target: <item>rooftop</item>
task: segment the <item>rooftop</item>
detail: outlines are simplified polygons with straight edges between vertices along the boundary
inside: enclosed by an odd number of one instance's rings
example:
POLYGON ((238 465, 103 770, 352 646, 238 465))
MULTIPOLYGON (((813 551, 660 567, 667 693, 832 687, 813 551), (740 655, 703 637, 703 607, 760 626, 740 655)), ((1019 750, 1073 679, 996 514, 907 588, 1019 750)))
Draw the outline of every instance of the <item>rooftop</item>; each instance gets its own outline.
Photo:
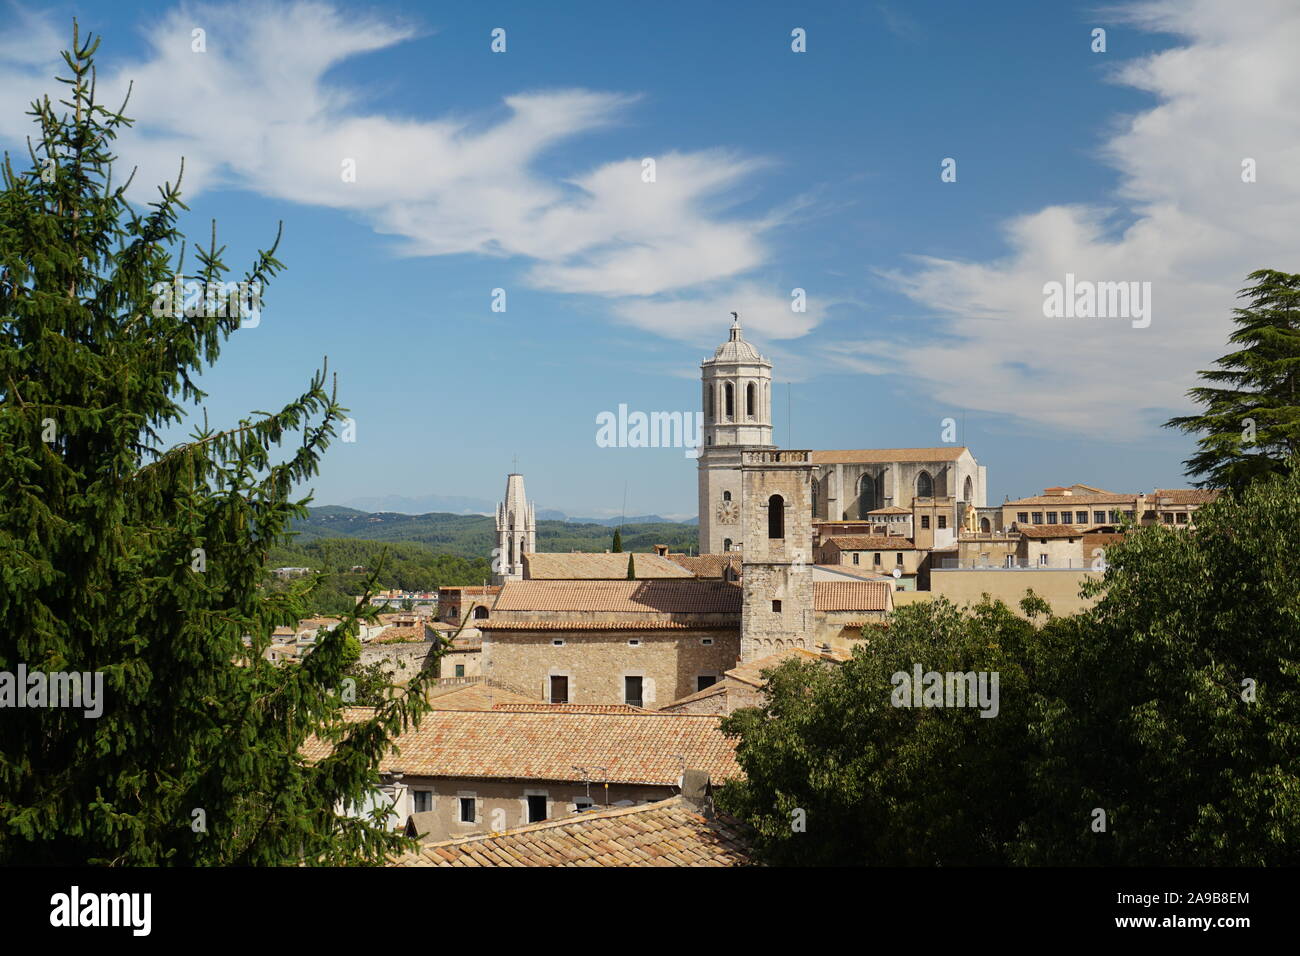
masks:
POLYGON ((494 614, 504 611, 603 611, 644 613, 739 613, 741 609, 741 590, 733 583, 687 577, 675 580, 579 581, 506 581, 493 608, 494 614))

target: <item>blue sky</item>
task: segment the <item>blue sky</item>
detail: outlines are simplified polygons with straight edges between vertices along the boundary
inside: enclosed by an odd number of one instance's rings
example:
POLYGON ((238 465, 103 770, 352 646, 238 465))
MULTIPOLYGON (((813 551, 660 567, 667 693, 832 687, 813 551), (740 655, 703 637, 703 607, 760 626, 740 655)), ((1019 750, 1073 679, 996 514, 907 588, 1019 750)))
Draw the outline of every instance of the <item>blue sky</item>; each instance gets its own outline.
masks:
POLYGON ((695 514, 695 467, 678 449, 598 448, 595 416, 614 409, 695 410, 700 362, 726 335, 731 309, 739 309, 748 335, 775 363, 776 442, 787 447, 841 448, 939 445, 942 418, 963 422, 960 438, 988 468, 991 502, 1077 481, 1130 492, 1180 485, 1190 441, 1158 426, 1184 404, 1195 371, 1223 352, 1236 290, 1254 267, 1298 271, 1297 119, 1292 108, 1300 14, 1286 0, 1239 5, 1192 1, 1104 7, 1064 3, 428 4, 284 4, 58 3, 10 7, 21 26, 0 39, 0 143, 14 150, 28 131, 23 105, 51 82, 72 16, 104 37, 99 69, 105 100, 133 78, 135 131, 120 142, 143 184, 170 177, 185 154, 189 232, 200 237, 215 217, 231 263, 242 263, 284 223, 283 273, 269 289, 260 326, 237 332, 204 380, 211 420, 223 423, 295 397, 326 354, 357 425, 357 441, 330 449, 314 486, 318 505, 382 495, 500 497, 515 454, 537 507, 595 516, 628 513, 695 514), (1042 285, 1069 272, 1100 281, 1151 281, 1153 322, 1044 319, 1042 285), (940 162, 957 160, 957 182, 941 182, 940 162), (807 312, 790 311, 793 288, 806 289, 807 312), (491 52, 491 30, 506 30, 506 52, 491 52), (806 30, 806 53, 791 51, 792 29, 806 30), (1258 181, 1241 182, 1245 157, 1257 162, 1258 181), (640 179, 644 157, 656 159, 656 182, 640 179), (507 311, 491 311, 494 288, 506 289, 507 311), (341 179, 343 159, 356 159, 356 182, 341 179), (1106 29, 1106 52, 1091 51, 1096 27, 1106 29), (206 50, 194 52, 192 29, 203 28, 206 50))

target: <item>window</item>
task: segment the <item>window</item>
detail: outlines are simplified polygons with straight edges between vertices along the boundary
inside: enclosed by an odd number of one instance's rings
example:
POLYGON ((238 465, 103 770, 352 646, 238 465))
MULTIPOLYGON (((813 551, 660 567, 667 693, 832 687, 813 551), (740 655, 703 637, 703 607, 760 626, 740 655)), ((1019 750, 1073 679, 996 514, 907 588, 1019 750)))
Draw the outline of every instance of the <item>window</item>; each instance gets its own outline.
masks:
POLYGON ((569 702, 568 697, 568 677, 560 675, 552 675, 549 680, 550 686, 550 692, 549 696, 551 704, 564 704, 569 702))
POLYGON ((730 491, 723 491, 723 502, 729 502, 733 499, 730 491))
POLYGON ((921 529, 930 529, 930 518, 927 514, 921 517, 921 529))
POLYGON ((1176 523, 1180 524, 1184 524, 1188 522, 1188 517, 1187 513, 1176 513, 1175 518, 1176 523))
POLYGON ((488 609, 484 606, 480 605, 475 608, 474 613, 474 619, 479 620, 486 619, 489 615, 488 609))
POLYGON ((1082 524, 1086 524, 1088 519, 1087 516, 1087 511, 1077 511, 1075 514, 1075 523, 1082 524))
POLYGON ((756 414, 756 389, 754 383, 750 382, 746 387, 747 417, 754 418, 756 414))
POLYGON ((1058 524, 1058 513, 1054 511, 1050 511, 1046 513, 1046 523, 1053 525, 1058 524))
POLYGON ((1163 513, 1163 519, 1164 523, 1168 524, 1172 524, 1174 519, 1172 513, 1163 513))
POLYGON ((896 553, 896 565, 902 566, 903 562, 903 553, 899 552, 901 553, 896 553))
POLYGON ((1040 553, 1039 558, 1039 566, 1046 566, 1048 563, 1048 553, 1040 553))
POLYGON ((641 676, 628 676, 624 678, 625 682, 625 704, 632 706, 641 707, 643 703, 642 689, 643 679, 641 676))
POLYGON ((432 807, 432 792, 424 790, 417 790, 413 792, 413 812, 418 813, 431 811, 432 807))
POLYGON ((1039 524, 1043 523, 1043 513, 1035 511, 1031 513, 1032 521, 1033 524, 1039 524))
POLYGON ((465 677, 465 665, 461 664, 456 664, 454 677, 465 677))
POLYGON ((633 647, 637 647, 641 645, 641 639, 627 639, 628 646, 633 647))
POLYGON ((701 691, 716 684, 718 679, 716 675, 699 675, 697 678, 697 691, 701 691))
POLYGON ((938 518, 938 528, 943 529, 947 528, 947 515, 939 515, 938 518))
POLYGON ((701 646, 712 646, 714 642, 714 638, 701 638, 701 646))
POLYGON ((864 474, 860 480, 859 493, 859 519, 866 519, 871 511, 877 507, 877 486, 873 476, 864 474))
POLYGON ((934 496, 933 479, 927 471, 923 471, 917 476, 916 490, 917 497, 929 498, 934 496))
POLYGON ((574 812, 582 812, 591 809, 594 805, 593 800, 588 797, 577 797, 574 802, 574 812))
POLYGON ((476 820, 476 801, 474 797, 462 797, 459 798, 459 820, 463 823, 474 823, 476 820))
POLYGON ((964 496, 963 500, 970 504, 973 500, 973 484, 971 476, 967 476, 964 485, 964 496))
POLYGON ((1093 521, 1096 523, 1104 523, 1106 519, 1105 512, 1098 510, 1094 510, 1093 515, 1093 521))
POLYGON ((530 794, 526 796, 527 803, 528 821, 530 823, 542 822, 547 819, 547 799, 545 795, 530 794))
POLYGON ((1015 568, 1015 556, 1008 554, 1005 560, 1005 566, 1008 568, 1015 568))
POLYGON ((782 609, 782 604, 781 600, 774 600, 771 602, 772 606, 772 611, 775 613, 780 613, 782 609))
POLYGON ((879 566, 881 563, 881 553, 874 553, 873 562, 874 566, 879 566))
POLYGON ((565 639, 552 639, 552 645, 558 647, 565 646, 565 639))
POLYGON ((1025 524, 1029 523, 1029 512, 1017 512, 1017 521, 1025 524))
POLYGON ((713 388, 706 386, 707 404, 707 417, 710 422, 715 421, 715 397, 713 388))
POLYGON ((859 564, 859 552, 853 552, 852 557, 852 563, 856 565, 859 564))
POLYGON ((1110 523, 1118 523, 1120 519, 1119 512, 1115 510, 1111 510, 1109 513, 1109 519, 1110 523))
POLYGON ((734 420, 734 388, 731 383, 727 383, 724 387, 724 413, 727 420, 734 420))
POLYGON ((724 539, 723 546, 724 552, 731 552, 733 544, 732 539, 726 538, 728 539, 724 539))
POLYGON ((780 495, 771 495, 768 504, 769 511, 768 516, 768 539, 784 539, 784 498, 780 495))

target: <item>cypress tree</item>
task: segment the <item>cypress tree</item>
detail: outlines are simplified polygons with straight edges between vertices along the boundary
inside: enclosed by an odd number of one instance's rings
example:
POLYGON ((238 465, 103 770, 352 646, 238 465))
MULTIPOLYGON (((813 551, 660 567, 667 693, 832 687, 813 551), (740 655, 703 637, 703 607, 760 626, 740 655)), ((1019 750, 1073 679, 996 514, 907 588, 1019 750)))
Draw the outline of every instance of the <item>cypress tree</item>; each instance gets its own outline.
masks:
POLYGON ((1215 361, 1217 368, 1198 373, 1207 384, 1188 390, 1188 395, 1206 408, 1201 414, 1171 418, 1165 426, 1200 435, 1197 452, 1185 462, 1188 475, 1201 476, 1199 486, 1241 488, 1259 478, 1288 472, 1300 450, 1300 275, 1266 269, 1253 272, 1248 277, 1254 284, 1241 290, 1238 297, 1251 300, 1248 307, 1234 310, 1235 330, 1228 340, 1237 348, 1215 361))
POLYGON ((335 805, 360 806, 378 784, 377 764, 392 737, 426 710, 420 679, 361 723, 343 720, 349 690, 343 675, 358 653, 356 609, 299 664, 279 667, 262 656, 275 626, 297 623, 316 578, 276 594, 265 591, 265 558, 311 499, 292 500, 293 489, 314 475, 344 413, 323 369, 279 412, 255 412, 224 431, 201 425, 187 442, 169 446, 159 435, 206 396, 193 381, 248 312, 242 289, 260 290, 280 269, 274 246, 259 252, 244 275, 238 303, 206 294, 223 288, 228 271, 215 237, 197 252, 193 277, 204 293, 197 309, 166 293, 184 281, 185 245, 178 227, 181 176, 142 211, 131 206, 113 172, 112 140, 131 120, 96 101, 93 64, 98 39, 82 42, 74 24, 66 101, 35 101, 31 111, 39 130, 24 171, 6 154, 0 184, 0 702, 8 705, 0 722, 0 862, 123 864, 341 864, 374 862, 408 843, 382 826, 379 815, 339 816, 335 805), (21 668, 33 673, 89 673, 86 690, 102 679, 98 717, 79 707, 21 706, 4 697, 4 676, 21 668), (303 745, 313 735, 337 743, 331 756, 314 764, 302 758, 303 745))
POLYGON ((613 537, 612 549, 613 553, 622 553, 623 549, 621 535, 621 529, 616 528, 613 537))
POLYGON ((627 569, 627 580, 635 580, 634 555, 629 552, 629 559, 627 569))

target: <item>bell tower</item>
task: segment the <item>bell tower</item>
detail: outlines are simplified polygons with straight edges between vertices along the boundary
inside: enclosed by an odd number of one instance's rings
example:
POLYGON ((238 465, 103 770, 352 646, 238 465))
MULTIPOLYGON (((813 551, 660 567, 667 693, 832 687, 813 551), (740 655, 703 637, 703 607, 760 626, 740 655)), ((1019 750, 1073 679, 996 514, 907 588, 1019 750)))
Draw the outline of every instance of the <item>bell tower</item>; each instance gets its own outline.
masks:
POLYGON ((496 526, 498 541, 498 550, 493 562, 494 583, 523 579, 523 554, 536 552, 536 522, 533 504, 526 501, 523 475, 511 472, 508 476, 504 501, 497 507, 496 526))
POLYGON ((699 499, 699 548, 701 553, 718 553, 728 550, 739 550, 744 540, 741 522, 741 455, 745 448, 772 448, 771 392, 772 364, 744 339, 738 315, 733 312, 729 338, 716 349, 714 356, 701 362, 703 421, 702 444, 698 461, 699 499))

